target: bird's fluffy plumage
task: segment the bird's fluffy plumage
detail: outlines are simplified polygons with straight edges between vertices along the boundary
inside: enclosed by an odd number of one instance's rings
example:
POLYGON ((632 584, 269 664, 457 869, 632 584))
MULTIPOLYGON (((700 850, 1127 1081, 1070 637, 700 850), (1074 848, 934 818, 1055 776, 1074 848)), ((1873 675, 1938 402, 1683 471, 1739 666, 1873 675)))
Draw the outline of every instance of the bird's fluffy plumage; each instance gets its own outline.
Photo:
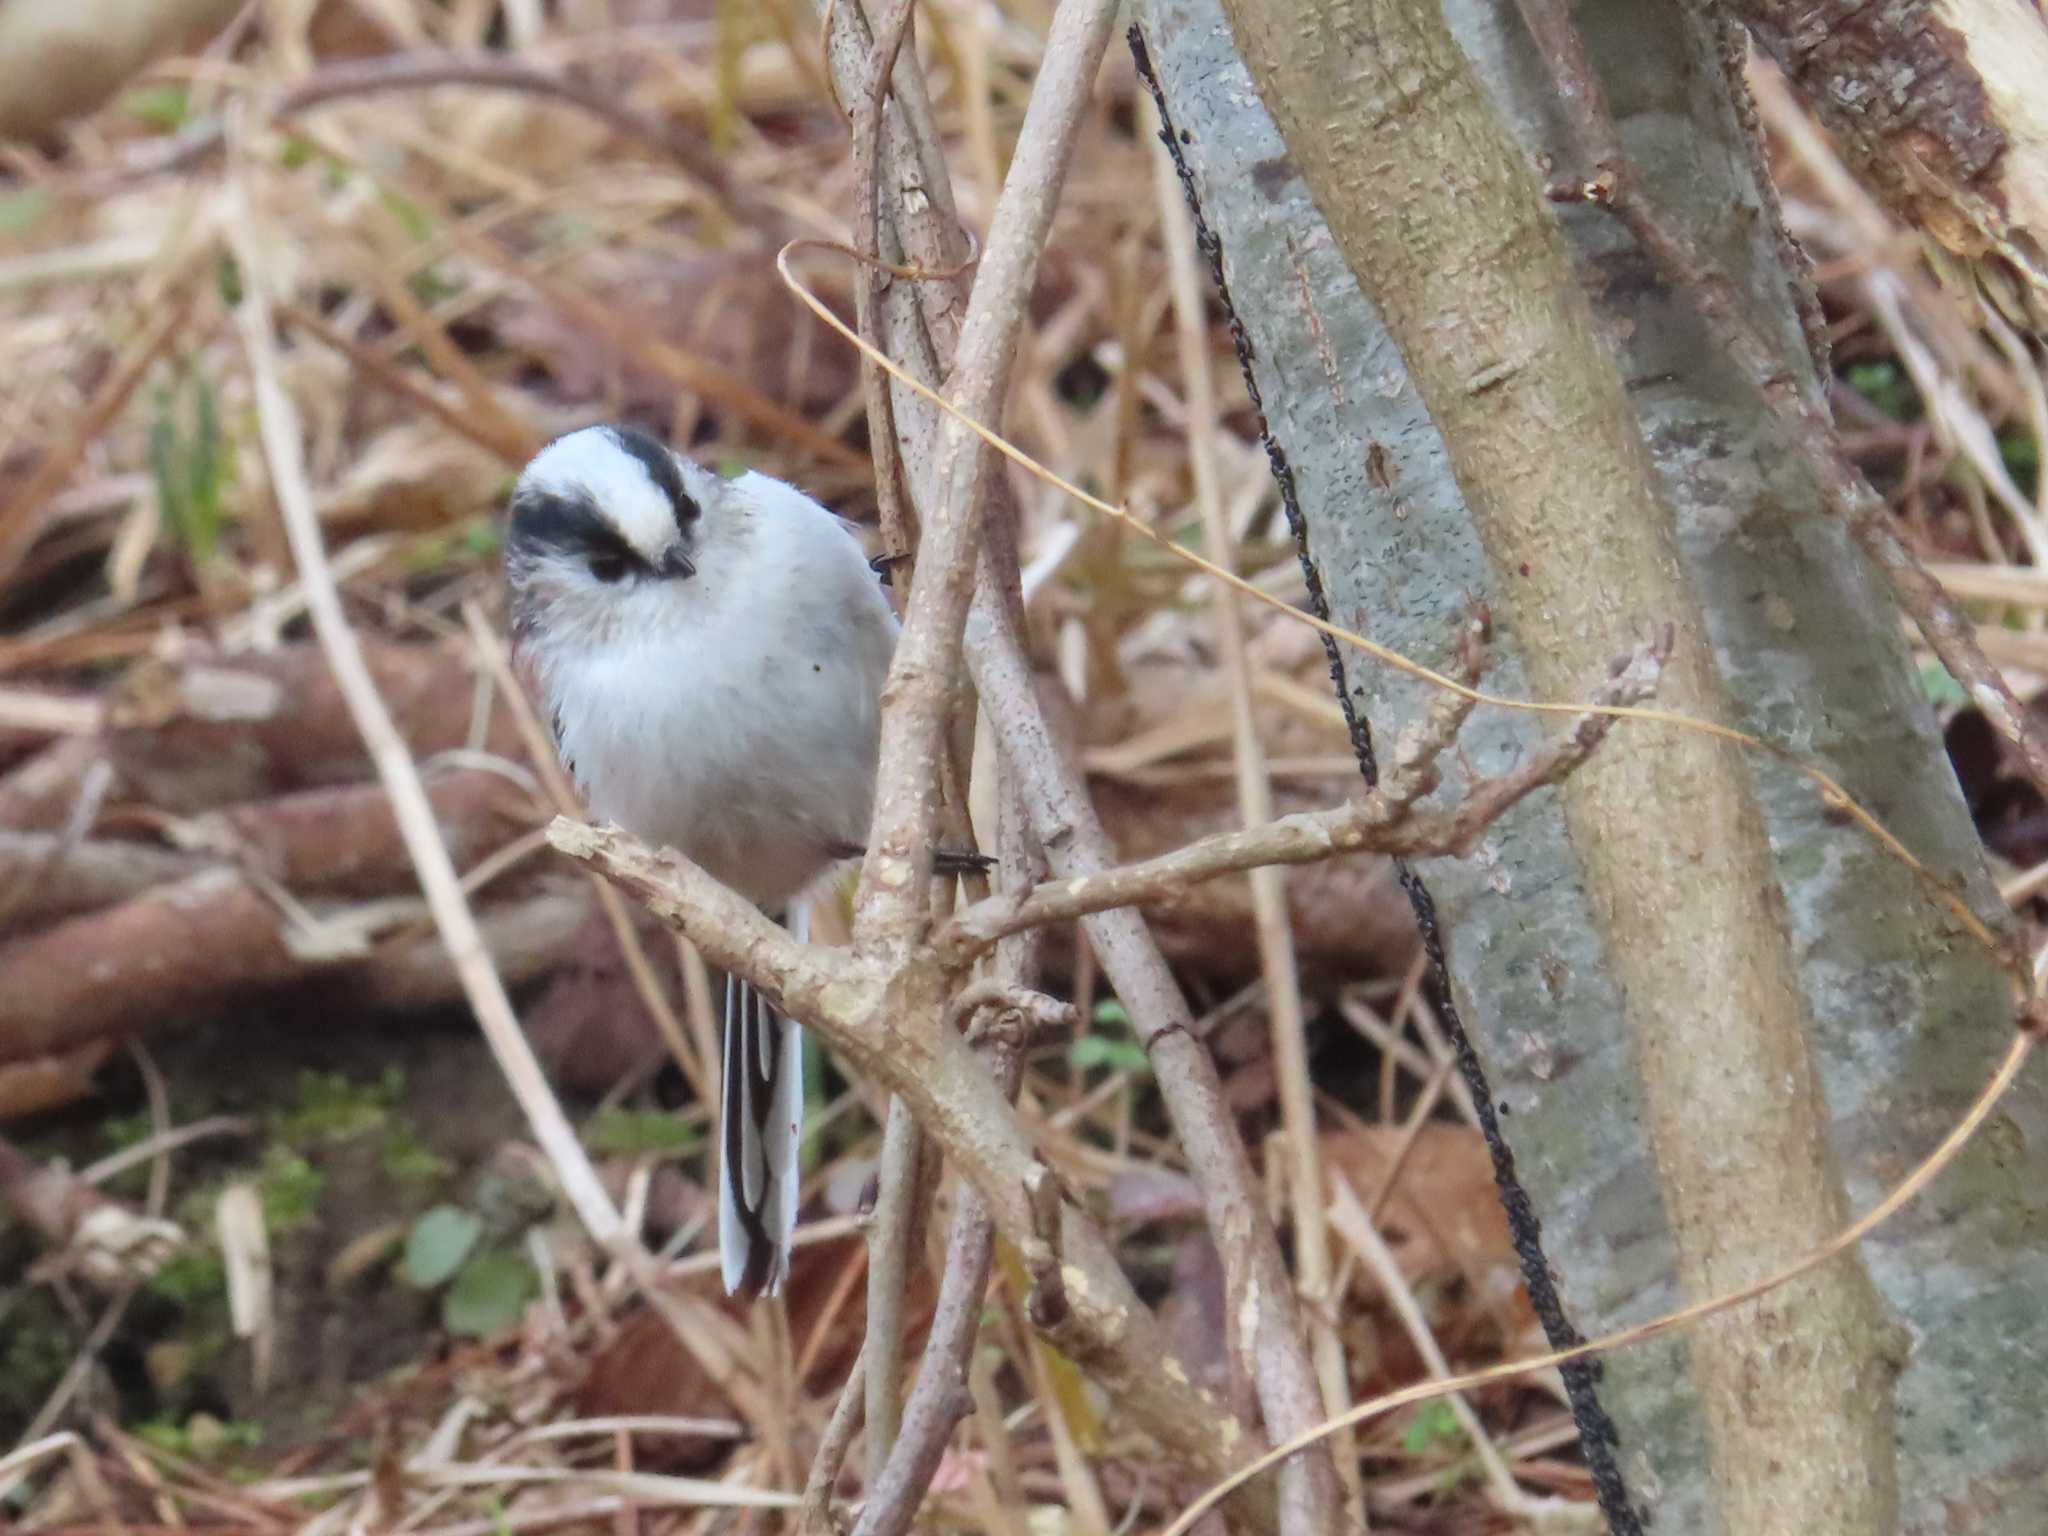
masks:
MULTIPOLYGON (((779 914, 831 863, 865 839, 873 799, 880 693, 896 639, 896 619, 857 539, 831 512, 790 486, 755 472, 726 480, 635 433, 592 427, 551 443, 524 471, 514 493, 506 557, 516 643, 550 710, 560 751, 595 815, 679 851, 771 913, 779 914)), ((742 987, 728 996, 728 1069, 734 1062, 739 1024, 762 1072, 726 1073, 723 1112, 765 1144, 724 1143, 721 1222, 728 1288, 779 1288, 795 1201, 796 1035, 742 987), (761 1217, 774 1246, 765 1274, 748 1224, 761 1217)))

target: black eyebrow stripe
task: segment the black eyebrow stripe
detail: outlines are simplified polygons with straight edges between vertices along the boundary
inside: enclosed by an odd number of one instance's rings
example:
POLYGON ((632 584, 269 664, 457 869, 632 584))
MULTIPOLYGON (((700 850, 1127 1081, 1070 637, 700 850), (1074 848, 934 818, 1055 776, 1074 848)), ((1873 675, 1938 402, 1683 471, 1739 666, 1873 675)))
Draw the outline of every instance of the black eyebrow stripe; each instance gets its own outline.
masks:
POLYGON ((527 488, 515 495, 511 508, 511 538, 515 544, 576 555, 599 553, 616 555, 637 565, 644 563, 638 553, 601 513, 587 493, 565 493, 551 489, 527 488))
POLYGON ((701 513, 698 506, 685 490, 675 458, 664 445, 649 435, 631 427, 611 426, 603 429, 616 445, 640 463, 667 500, 678 531, 687 532, 689 523, 701 513))

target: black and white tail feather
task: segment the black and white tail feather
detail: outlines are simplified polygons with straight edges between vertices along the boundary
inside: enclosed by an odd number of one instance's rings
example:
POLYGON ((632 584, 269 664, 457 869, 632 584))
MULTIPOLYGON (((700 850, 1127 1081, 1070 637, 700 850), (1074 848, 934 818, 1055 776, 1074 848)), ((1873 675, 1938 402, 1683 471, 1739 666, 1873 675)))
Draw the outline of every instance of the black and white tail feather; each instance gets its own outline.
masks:
MULTIPOLYGON (((718 1205, 722 1273, 727 1292, 751 1297, 778 1294, 786 1278, 797 1212, 803 1103, 801 1026, 782 1017, 768 1000, 742 977, 727 975, 721 1093, 722 1142, 718 1205)), ((799 941, 808 938, 804 909, 800 904, 788 924, 799 941)))

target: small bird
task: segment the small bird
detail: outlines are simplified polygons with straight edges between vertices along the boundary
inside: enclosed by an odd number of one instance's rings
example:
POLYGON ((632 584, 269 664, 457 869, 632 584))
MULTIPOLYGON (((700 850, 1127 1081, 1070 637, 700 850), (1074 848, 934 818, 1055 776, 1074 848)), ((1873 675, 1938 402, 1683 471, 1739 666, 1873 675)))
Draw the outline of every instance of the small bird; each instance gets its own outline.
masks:
MULTIPOLYGON (((505 553, 515 651, 539 686, 561 758, 595 814, 648 841, 673 847, 779 920, 829 866, 861 853, 873 806, 882 690, 898 632, 897 619, 859 541, 837 516, 792 486, 753 471, 728 480, 631 428, 597 425, 554 440, 521 473, 511 497, 505 553)), ((741 978, 727 977, 722 1071, 719 1224, 723 1276, 729 1294, 775 1294, 785 1280, 796 1213, 802 1104, 800 1031, 741 978)))

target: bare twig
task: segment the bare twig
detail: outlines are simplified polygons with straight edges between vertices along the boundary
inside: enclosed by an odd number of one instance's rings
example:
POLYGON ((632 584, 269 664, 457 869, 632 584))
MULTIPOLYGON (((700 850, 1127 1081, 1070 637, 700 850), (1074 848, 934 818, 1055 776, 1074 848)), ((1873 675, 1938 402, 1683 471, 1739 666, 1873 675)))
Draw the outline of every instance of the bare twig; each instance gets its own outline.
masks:
MULTIPOLYGON (((1311 863, 1345 853, 1368 850, 1417 857, 1465 854, 1506 811, 1537 790, 1560 782, 1588 758, 1608 733, 1613 716, 1588 710, 1575 724, 1507 773, 1473 782, 1454 808, 1446 811, 1417 811, 1414 803, 1434 785, 1434 775, 1421 771, 1447 743, 1430 743, 1426 756, 1405 741, 1379 790, 1336 808, 1291 814, 1241 831, 1215 835, 1149 860, 1055 879, 1024 893, 991 897, 959 914, 935 936, 935 946, 959 961, 1012 932, 1153 901, 1203 881, 1264 866, 1311 863)), ((1593 705, 1629 705, 1654 693, 1668 640, 1644 647, 1592 696, 1593 705)))
MULTIPOLYGON (((986 453, 978 440, 954 425, 943 432, 938 450, 943 492, 920 536, 919 566, 883 700, 876 803, 855 905, 855 940, 906 945, 925 921, 949 718, 960 673, 961 633, 972 587, 986 453)), ((1027 307, 1025 303, 1114 18, 1115 0, 1065 0, 1054 21, 964 323, 955 387, 963 407, 979 418, 999 414, 1027 307)), ((918 1127, 900 1101, 889 1112, 869 1274, 870 1334, 866 1389, 870 1478, 884 1468, 897 1421, 898 1306, 917 1193, 918 1127)), ((861 151, 878 136, 884 84, 909 21, 910 0, 898 0, 867 69, 861 151)), ((872 410, 887 387, 866 363, 872 410)), ((874 187, 857 188, 872 211, 874 187)), ((923 1021, 928 1029, 943 1027, 935 1013, 923 1021)))
MULTIPOLYGON (((929 891, 930 852, 949 701, 960 669, 962 631, 974 582, 980 494, 988 459, 979 440, 951 418, 941 430, 935 483, 943 487, 921 536, 920 567, 885 693, 875 812, 856 903, 856 933, 864 938, 907 939, 918 923, 929 891)), ((1064 0, 1055 18, 972 293, 953 374, 956 403, 975 420, 997 419, 1024 320, 1029 289, 1061 190, 1079 125, 1115 20, 1114 0, 1064 0)))
MULTIPOLYGON (((901 1430, 887 1458, 870 1481, 866 1505, 855 1528, 855 1536, 904 1536, 931 1481, 954 1427, 972 1408, 966 1374, 992 1263, 994 1222, 985 1201, 971 1189, 963 1189, 948 1237, 940 1295, 917 1380, 903 1408, 901 1430)), ((1006 1097, 1015 1092, 1017 1051, 999 1048, 992 1069, 1006 1097)))
MULTIPOLYGON (((1086 933, 1146 1049, 1181 1145, 1202 1183, 1208 1224, 1224 1262, 1231 1317, 1247 1325, 1232 1346, 1255 1385, 1268 1426, 1276 1436, 1301 1435, 1323 1420, 1324 1412, 1293 1287, 1221 1087, 1214 1061, 1192 1031, 1192 1015, 1156 942, 1135 910, 1106 911, 1083 924, 1086 933)), ((987 716, 996 726, 1007 774, 1060 878, 1077 879, 1111 867, 1114 857, 1077 767, 1052 734, 1021 646, 1016 615, 1003 595, 1017 593, 1013 550, 992 523, 974 602, 969 655, 987 716)), ((1282 1509, 1288 1531, 1308 1536, 1337 1530, 1338 1503, 1334 1470, 1326 1452, 1291 1465, 1282 1472, 1282 1509)))
MULTIPOLYGON (((878 348, 884 345, 880 315, 882 272, 880 264, 879 223, 881 130, 893 71, 913 17, 915 0, 894 0, 874 45, 865 88, 856 101, 852 128, 854 188, 857 201, 854 244, 862 259, 856 271, 857 324, 862 337, 878 348)), ((868 357, 862 356, 862 378, 881 524, 895 590, 908 591, 912 586, 917 535, 916 521, 905 501, 908 486, 901 472, 900 449, 888 378, 868 357)))
POLYGON ((1779 365, 1780 353, 1752 318, 1749 302, 1732 277, 1647 198, 1640 176, 1622 145, 1601 86, 1565 0, 1518 0, 1531 34, 1550 68, 1574 136, 1591 169, 1587 177, 1551 191, 1560 200, 1587 202, 1613 213, 1676 288, 1689 297, 1711 335, 1763 398, 1826 501, 1891 583, 1896 597, 1936 655, 2002 736, 2014 745, 2035 784, 2048 792, 2048 735, 1982 650, 1974 625, 1899 536, 1889 508, 1845 453, 1822 405, 1779 365))
POLYGON ((550 1088, 520 1028, 440 836, 416 766, 371 676, 328 569, 324 543, 304 467, 298 412, 280 383, 266 261, 238 177, 230 174, 231 195, 239 206, 229 225, 246 286, 235 317, 248 358, 259 428, 284 528, 303 581, 313 626, 388 793, 437 925, 487 1040, 576 1213, 596 1241, 605 1249, 636 1246, 550 1088))
MULTIPOLYGON (((1209 1059, 1187 1030, 1191 1018, 1162 956, 1136 913, 1106 917, 1089 936, 1098 952, 1106 947, 1114 981, 1143 1038, 1154 1043, 1154 1064, 1184 1145, 1204 1177, 1210 1223, 1238 1278, 1237 1298, 1259 1297, 1243 1356, 1259 1383, 1269 1422, 1279 1434, 1301 1433, 1322 1420, 1322 1407, 1301 1335, 1292 1288, 1209 1059)), ((1100 868, 1112 862, 1108 843, 1077 772, 1060 756, 1021 650, 1013 513, 1007 483, 992 476, 968 650, 987 713, 1001 739, 1005 796, 1026 800, 1033 835, 1061 844, 1063 875, 1100 868), (1036 777, 1037 788, 1020 796, 1019 782, 1036 777)), ((911 101, 900 90, 884 126, 883 167, 894 179, 883 209, 884 233, 899 238, 905 260, 932 272, 958 268, 966 256, 943 163, 917 130, 911 101)), ((914 379, 929 389, 952 370, 967 286, 957 279, 918 283, 918 304, 892 310, 891 349, 914 379)), ((1280 1475, 1292 1531, 1336 1529, 1335 1481, 1327 1455, 1320 1450, 1288 1466, 1280 1475)), ((928 449, 941 430, 935 410, 906 384, 896 399, 898 419, 914 449, 908 461, 922 506, 942 501, 946 485, 939 456, 928 449)), ((844 99, 864 80, 867 50, 853 46, 851 26, 827 28, 832 66, 844 99)), ((1145 1412, 1139 1399, 1127 1396, 1121 1406, 1135 1424, 1145 1412)))
MULTIPOLYGON (((1289 927, 1284 870, 1266 864, 1248 872, 1261 974, 1266 986, 1268 1031, 1281 1108, 1281 1132, 1288 1151, 1287 1185, 1292 1207, 1296 1277, 1309 1303, 1310 1346, 1327 1413, 1339 1413, 1350 1404, 1349 1372, 1342 1343, 1330 1319, 1334 1299, 1326 1211, 1298 966, 1289 927)), ((1154 131, 1152 158, 1187 411, 1184 433, 1210 561, 1234 573, 1237 565, 1224 504, 1216 444, 1221 430, 1210 363, 1211 349, 1192 226, 1166 146, 1154 131)), ((1269 823, 1274 815, 1272 788, 1252 708, 1251 672, 1238 596, 1228 585, 1216 583, 1210 596, 1227 679, 1240 820, 1247 828, 1269 823)), ((1353 1517, 1362 1526, 1367 1519, 1354 1439, 1339 1435, 1332 1449, 1353 1517)))
POLYGON ((899 1390, 904 1296, 908 1288, 910 1265, 923 1259, 912 1251, 919 1178, 921 1135, 908 1105, 898 1097, 888 1105, 877 1172, 878 1193, 868 1230, 867 1334, 863 1352, 866 1363, 866 1453, 870 1486, 880 1476, 894 1441, 901 1408, 899 1390))
MULTIPOLYGON (((974 1410, 968 1375, 995 1250, 995 1220, 980 1192, 964 1187, 946 1239, 946 1261, 917 1379, 903 1408, 903 1426, 886 1462, 868 1483, 868 1497, 853 1536, 903 1536, 935 1474, 955 1425, 974 1410)), ((978 1006, 994 1011, 969 1026, 969 1035, 989 1041, 989 1073, 1006 1101, 1016 1097, 1025 1052, 1043 1020, 1028 999, 1020 1006, 1013 996, 1037 977, 1031 943, 1012 940, 997 958, 997 975, 962 992, 954 1007, 973 992, 978 1006)), ((1043 866, 1045 853, 1032 845, 1021 807, 1010 802, 1001 813, 1001 868, 1027 880, 1043 866)))
POLYGON ((801 1536, 838 1536, 831 1509, 833 1490, 853 1439, 861 1425, 864 1401, 865 1364, 867 1345, 865 1341, 851 1369, 820 1442, 807 1478, 800 1521, 801 1536))

